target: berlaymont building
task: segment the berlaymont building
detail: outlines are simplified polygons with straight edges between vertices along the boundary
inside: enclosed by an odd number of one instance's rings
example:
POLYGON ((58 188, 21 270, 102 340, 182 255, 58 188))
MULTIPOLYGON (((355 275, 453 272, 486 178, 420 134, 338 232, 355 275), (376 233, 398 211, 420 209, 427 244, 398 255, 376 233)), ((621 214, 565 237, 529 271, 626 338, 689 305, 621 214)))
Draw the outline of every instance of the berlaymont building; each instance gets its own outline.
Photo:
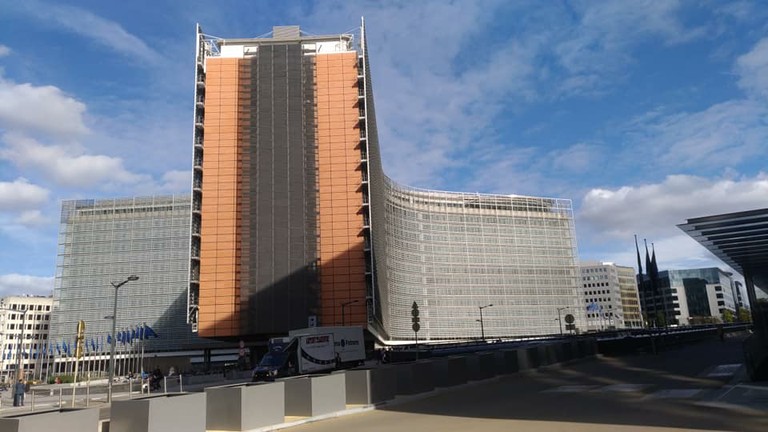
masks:
POLYGON ((585 328, 571 201, 563 199, 422 190, 404 186, 386 176, 382 167, 364 22, 354 34, 308 35, 297 26, 275 27, 266 37, 226 39, 205 34, 197 27, 195 90, 189 317, 201 337, 225 340, 253 340, 309 326, 360 325, 385 344, 414 339, 410 314, 414 301, 419 305, 421 326, 417 339, 431 341, 480 338, 498 338, 559 332, 558 309, 567 308, 575 315, 577 328, 585 328))

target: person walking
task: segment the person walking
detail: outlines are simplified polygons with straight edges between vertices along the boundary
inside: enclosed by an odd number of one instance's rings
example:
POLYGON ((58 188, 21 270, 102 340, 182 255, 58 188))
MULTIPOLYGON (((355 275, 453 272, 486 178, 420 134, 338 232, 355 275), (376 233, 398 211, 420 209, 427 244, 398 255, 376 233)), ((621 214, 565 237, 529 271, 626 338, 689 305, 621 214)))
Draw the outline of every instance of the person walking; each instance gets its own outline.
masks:
POLYGON ((14 392, 13 396, 14 398, 14 402, 13 406, 23 406, 24 402, 25 384, 23 379, 19 379, 14 386, 14 392))

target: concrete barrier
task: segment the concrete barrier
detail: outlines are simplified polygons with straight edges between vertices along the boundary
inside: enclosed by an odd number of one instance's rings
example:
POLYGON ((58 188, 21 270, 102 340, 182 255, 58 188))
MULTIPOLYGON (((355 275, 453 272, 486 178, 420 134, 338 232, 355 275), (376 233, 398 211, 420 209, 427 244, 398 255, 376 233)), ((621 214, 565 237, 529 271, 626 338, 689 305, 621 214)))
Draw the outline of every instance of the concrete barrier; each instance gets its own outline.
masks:
POLYGON ((496 374, 499 375, 511 374, 519 371, 518 355, 517 350, 503 350, 495 352, 495 360, 496 374))
POLYGON ((95 431, 98 429, 99 417, 99 410, 96 408, 88 409, 66 409, 50 411, 43 411, 6 416, 0 419, 0 431, 17 432, 30 432, 47 431, 68 432, 95 431))
POLYGON ((434 381, 435 387, 450 387, 467 383, 468 377, 468 372, 467 359, 463 356, 450 356, 446 357, 433 359, 434 373, 434 381))
POLYGON ((412 364, 413 380, 413 390, 415 394, 428 392, 434 390, 435 386, 434 381, 435 381, 434 374, 434 365, 432 360, 420 360, 412 364))
POLYGON ((540 348, 535 346, 533 347, 529 347, 525 349, 527 355, 528 361, 528 366, 533 369, 537 368, 541 366, 541 359, 539 349, 540 348))
POLYGON ((396 377, 393 369, 384 367, 372 369, 355 369, 346 371, 346 404, 360 404, 367 405, 380 403, 394 398, 396 390, 396 377))
POLYGON ((170 393, 165 395, 151 396, 140 399, 112 401, 111 409, 109 432, 162 432, 167 431, 206 432, 206 393, 170 393))
POLYGON ((206 399, 206 430, 235 431, 244 431, 283 423, 285 416, 285 382, 271 382, 260 384, 250 384, 222 387, 213 387, 205 389, 206 399))
POLYGON ((522 371, 527 370, 532 368, 528 354, 528 348, 519 348, 515 350, 517 354, 518 362, 518 371, 522 371))
POLYGON ((346 410, 346 377, 345 373, 336 373, 328 375, 297 377, 279 381, 285 383, 285 416, 316 416, 346 410))
POLYGON ((396 395, 409 395, 417 393, 417 389, 414 383, 413 363, 404 363, 390 366, 394 371, 396 378, 396 395))

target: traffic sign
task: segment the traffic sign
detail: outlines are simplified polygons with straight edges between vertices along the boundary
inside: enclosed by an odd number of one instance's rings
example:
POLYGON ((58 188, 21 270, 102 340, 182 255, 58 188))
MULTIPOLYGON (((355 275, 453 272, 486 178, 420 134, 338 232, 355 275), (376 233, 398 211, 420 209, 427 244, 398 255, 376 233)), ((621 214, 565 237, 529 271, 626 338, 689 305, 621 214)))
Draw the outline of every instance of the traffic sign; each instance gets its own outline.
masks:
POLYGON ((573 324, 575 320, 574 316, 571 314, 567 314, 564 319, 567 324, 573 324))
POLYGON ((412 317, 412 328, 414 332, 418 332, 420 329, 420 316, 419 318, 420 313, 419 311, 418 304, 414 301, 412 305, 412 309, 411 313, 412 317))

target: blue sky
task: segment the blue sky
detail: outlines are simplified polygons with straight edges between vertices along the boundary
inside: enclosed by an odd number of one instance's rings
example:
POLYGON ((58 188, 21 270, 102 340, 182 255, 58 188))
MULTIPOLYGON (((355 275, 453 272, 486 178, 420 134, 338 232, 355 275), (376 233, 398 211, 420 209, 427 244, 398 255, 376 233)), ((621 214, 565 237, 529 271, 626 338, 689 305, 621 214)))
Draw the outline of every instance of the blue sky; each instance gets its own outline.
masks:
POLYGON ((722 265, 674 226, 690 217, 765 207, 768 200, 768 8, 756 1, 390 1, 137 1, 129 2, 0 0, 0 294, 51 292, 61 199, 113 197, 187 192, 190 180, 195 22, 208 34, 223 37, 248 37, 266 34, 273 25, 297 24, 312 34, 343 33, 359 26, 360 15, 366 18, 385 172, 398 182, 423 188, 571 198, 574 203, 580 259, 635 265, 633 233, 655 242, 660 269, 722 265))

